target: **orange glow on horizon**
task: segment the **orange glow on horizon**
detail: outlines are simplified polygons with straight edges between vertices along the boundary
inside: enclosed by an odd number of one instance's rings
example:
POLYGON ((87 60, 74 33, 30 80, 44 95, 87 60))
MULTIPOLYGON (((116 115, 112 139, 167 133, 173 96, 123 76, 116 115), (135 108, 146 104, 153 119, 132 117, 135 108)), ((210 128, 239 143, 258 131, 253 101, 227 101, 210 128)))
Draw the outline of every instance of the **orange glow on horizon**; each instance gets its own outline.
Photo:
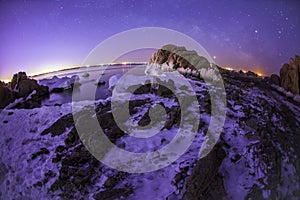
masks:
POLYGON ((259 70, 256 70, 252 69, 254 70, 249 69, 249 70, 242 69, 236 70, 238 69, 230 66, 228 66, 223 67, 227 70, 232 71, 242 71, 244 73, 248 73, 246 72, 251 71, 253 72, 259 76, 261 76, 259 77, 265 76, 265 73, 262 72, 259 67, 257 67, 255 68, 259 70))
POLYGON ((257 75, 261 77, 262 75, 263 77, 263 73, 257 72, 255 72, 257 75))
POLYGON ((230 67, 225 67, 226 70, 233 71, 234 69, 230 67))

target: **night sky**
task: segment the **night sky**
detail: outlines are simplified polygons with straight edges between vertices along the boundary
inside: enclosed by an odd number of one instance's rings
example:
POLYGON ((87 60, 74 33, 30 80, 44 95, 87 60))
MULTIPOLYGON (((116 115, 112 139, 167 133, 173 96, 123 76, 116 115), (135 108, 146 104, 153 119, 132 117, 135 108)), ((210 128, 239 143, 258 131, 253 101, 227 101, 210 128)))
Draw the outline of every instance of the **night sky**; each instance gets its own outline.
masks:
MULTIPOLYGON (((151 26, 169 28, 183 33, 195 39, 204 47, 219 65, 239 69, 248 69, 261 72, 265 74, 278 73, 281 65, 296 54, 300 54, 300 1, 278 1, 274 0, 262 1, 176 1, 172 0, 156 1, 91 1, 71 0, 61 1, 39 0, 26 1, 16 0, 0 1, 0 79, 9 79, 13 73, 22 70, 31 73, 36 73, 54 70, 75 65, 79 65, 91 50, 102 41, 119 32, 134 28, 151 26)), ((138 57, 145 61, 149 60, 146 58, 138 57)))

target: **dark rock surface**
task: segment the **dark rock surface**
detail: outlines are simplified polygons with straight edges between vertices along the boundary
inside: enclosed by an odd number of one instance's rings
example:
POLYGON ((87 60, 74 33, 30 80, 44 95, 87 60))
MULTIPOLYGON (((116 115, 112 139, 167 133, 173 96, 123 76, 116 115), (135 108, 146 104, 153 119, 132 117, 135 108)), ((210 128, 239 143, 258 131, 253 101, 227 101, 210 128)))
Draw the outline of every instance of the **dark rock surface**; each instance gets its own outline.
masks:
POLYGON ((276 85, 281 86, 281 81, 279 76, 275 74, 272 74, 270 78, 271 83, 276 85))
POLYGON ((124 188, 117 188, 119 189, 108 190, 98 193, 93 196, 95 200, 113 200, 118 199, 125 198, 131 194, 133 192, 132 189, 124 188))
POLYGON ((11 103, 15 100, 16 96, 15 92, 11 91, 4 83, 0 82, 0 109, 6 107, 7 105, 11 103))
POLYGON ((51 135, 52 137, 57 136, 63 134, 66 130, 66 129, 71 127, 74 126, 73 115, 71 114, 67 114, 58 120, 48 128, 44 130, 41 134, 41 135, 45 135, 49 133, 51 133, 51 135))
POLYGON ((187 181, 186 190, 185 194, 183 195, 183 199, 189 200, 208 199, 205 195, 204 193, 210 185, 214 179, 223 160, 226 156, 226 152, 224 150, 221 146, 222 145, 216 145, 212 151, 205 157, 201 159, 198 161, 193 169, 191 174, 187 181))

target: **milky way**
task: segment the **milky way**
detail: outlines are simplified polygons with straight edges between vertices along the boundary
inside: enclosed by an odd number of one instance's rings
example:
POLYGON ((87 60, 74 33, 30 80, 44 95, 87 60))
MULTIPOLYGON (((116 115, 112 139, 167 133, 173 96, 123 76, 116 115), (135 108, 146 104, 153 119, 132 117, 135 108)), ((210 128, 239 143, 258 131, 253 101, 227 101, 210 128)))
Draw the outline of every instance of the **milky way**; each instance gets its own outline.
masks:
POLYGON ((23 1, 14 0, 10 1, 0 1, 0 79, 10 78, 12 73, 21 70, 32 73, 56 69, 64 66, 79 65, 91 50, 102 41, 115 34, 133 28, 150 26, 163 27, 179 31, 195 39, 209 52, 217 64, 238 69, 242 68, 264 72, 265 74, 278 73, 281 65, 296 54, 300 54, 300 1, 294 1, 195 1, 176 1, 172 0, 158 1, 59 1, 23 1))

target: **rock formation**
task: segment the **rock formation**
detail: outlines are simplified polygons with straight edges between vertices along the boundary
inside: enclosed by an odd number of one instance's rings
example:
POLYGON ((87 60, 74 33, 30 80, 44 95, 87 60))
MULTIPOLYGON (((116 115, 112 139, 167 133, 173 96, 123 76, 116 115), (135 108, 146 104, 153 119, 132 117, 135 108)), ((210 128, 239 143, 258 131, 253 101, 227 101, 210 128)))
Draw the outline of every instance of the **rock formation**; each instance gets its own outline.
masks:
POLYGON ((185 47, 180 47, 173 45, 169 44, 164 46, 160 49, 152 54, 151 58, 150 56, 149 64, 154 63, 161 64, 165 63, 175 69, 180 68, 198 69, 206 67, 210 67, 210 64, 206 58, 202 56, 199 56, 196 51, 190 51, 185 49, 185 47))
POLYGON ((25 72, 20 72, 16 74, 15 73, 10 84, 12 91, 13 89, 16 93, 17 91, 17 98, 25 98, 35 90, 36 90, 36 92, 42 95, 46 95, 48 91, 48 88, 44 86, 40 86, 37 82, 37 81, 28 77, 25 72))
POLYGON ((20 106, 23 107, 34 107, 40 105, 42 99, 48 96, 49 92, 48 87, 39 85, 36 80, 32 79, 31 79, 27 76, 25 72, 20 72, 18 73, 13 75, 13 77, 11 81, 8 85, 0 84, 0 108, 4 108, 5 107, 16 99, 18 98, 22 98, 26 99, 27 98, 31 95, 27 102, 26 106, 20 106))
POLYGON ((299 94, 300 84, 299 85, 300 78, 299 80, 300 72, 300 56, 296 55, 295 58, 296 59, 290 58, 290 64, 287 64, 287 63, 283 65, 280 71, 281 86, 288 91, 289 91, 295 94, 299 94))
POLYGON ((0 82, 0 108, 3 108, 14 101, 15 99, 15 93, 8 88, 4 83, 0 82))
POLYGON ((275 74, 272 74, 270 78, 270 80, 271 84, 272 84, 276 85, 281 86, 281 81, 279 76, 275 74))

